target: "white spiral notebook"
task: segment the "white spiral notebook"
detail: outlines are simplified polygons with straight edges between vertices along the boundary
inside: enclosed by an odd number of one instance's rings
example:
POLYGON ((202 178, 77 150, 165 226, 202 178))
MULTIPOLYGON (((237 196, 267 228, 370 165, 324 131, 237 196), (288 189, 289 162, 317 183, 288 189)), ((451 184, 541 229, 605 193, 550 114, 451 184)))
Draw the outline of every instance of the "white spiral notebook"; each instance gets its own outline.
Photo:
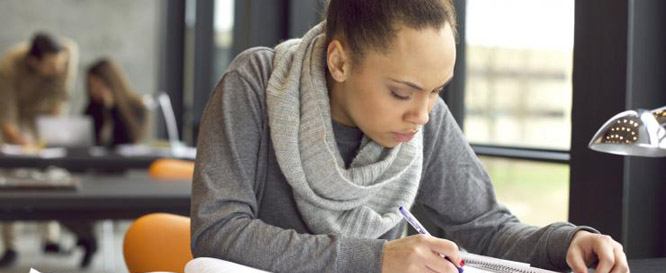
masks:
POLYGON ((532 267, 528 264, 485 256, 469 253, 462 253, 462 256, 465 262, 464 272, 467 273, 557 273, 553 271, 532 267))
MULTIPOLYGON (((556 273, 556 272, 533 267, 528 264, 468 253, 462 253, 462 256, 465 261, 464 272, 467 273, 556 273)), ((194 259, 187 264, 185 268, 185 273, 269 273, 269 272, 227 261, 213 258, 205 258, 203 257, 194 259)))

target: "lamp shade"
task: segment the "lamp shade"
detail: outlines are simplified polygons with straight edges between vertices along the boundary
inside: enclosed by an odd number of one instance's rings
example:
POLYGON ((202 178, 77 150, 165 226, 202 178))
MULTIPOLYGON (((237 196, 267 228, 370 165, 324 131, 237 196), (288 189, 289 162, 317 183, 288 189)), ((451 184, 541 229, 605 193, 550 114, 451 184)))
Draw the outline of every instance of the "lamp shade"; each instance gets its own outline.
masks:
POLYGON ((625 111, 616 115, 607 121, 596 133, 590 142, 588 146, 592 149, 597 151, 621 155, 627 155, 653 157, 666 157, 666 106, 653 110, 646 110, 642 109, 625 111))

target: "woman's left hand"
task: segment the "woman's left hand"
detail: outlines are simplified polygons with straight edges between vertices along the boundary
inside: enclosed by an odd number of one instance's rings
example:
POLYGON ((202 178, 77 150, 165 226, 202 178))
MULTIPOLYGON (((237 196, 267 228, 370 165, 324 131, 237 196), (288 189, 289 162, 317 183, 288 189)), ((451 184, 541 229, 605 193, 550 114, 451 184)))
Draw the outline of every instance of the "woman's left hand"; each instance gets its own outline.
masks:
POLYGON ((566 261, 574 273, 588 273, 588 267, 596 263, 595 273, 628 273, 629 269, 626 256, 623 250, 622 245, 614 240, 609 235, 596 234, 585 231, 579 231, 575 233, 567 253, 566 261))

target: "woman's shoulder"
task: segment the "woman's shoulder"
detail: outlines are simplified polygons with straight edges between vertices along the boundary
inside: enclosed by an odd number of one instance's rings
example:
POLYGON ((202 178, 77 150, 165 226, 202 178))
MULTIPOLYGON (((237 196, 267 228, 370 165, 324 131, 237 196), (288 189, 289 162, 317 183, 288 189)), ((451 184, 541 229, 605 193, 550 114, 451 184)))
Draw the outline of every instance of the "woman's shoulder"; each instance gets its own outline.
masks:
POLYGON ((265 115, 265 91, 272 69, 272 62, 274 54, 273 49, 264 47, 255 47, 246 50, 237 55, 229 65, 226 71, 221 77, 208 103, 207 109, 209 108, 213 111, 225 111, 232 115, 236 115, 236 113, 244 113, 251 112, 260 117, 265 115))
POLYGON ((442 129, 441 127, 445 125, 446 118, 450 113, 448 106, 446 104, 440 96, 434 104, 432 110, 429 115, 429 121, 425 126, 424 124, 424 129, 426 133, 433 133, 442 129))
POLYGON ((231 73, 236 73, 249 83, 253 85, 257 84, 260 86, 265 86, 272 71, 272 63, 274 55, 274 51, 272 48, 264 47, 254 47, 243 51, 235 57, 229 65, 224 75, 231 73))
POLYGON ((458 125, 453 117, 451 117, 451 113, 448 107, 441 97, 434 103, 432 110, 429 115, 429 122, 423 127, 424 137, 424 147, 441 145, 441 141, 447 141, 446 138, 457 131, 458 125))

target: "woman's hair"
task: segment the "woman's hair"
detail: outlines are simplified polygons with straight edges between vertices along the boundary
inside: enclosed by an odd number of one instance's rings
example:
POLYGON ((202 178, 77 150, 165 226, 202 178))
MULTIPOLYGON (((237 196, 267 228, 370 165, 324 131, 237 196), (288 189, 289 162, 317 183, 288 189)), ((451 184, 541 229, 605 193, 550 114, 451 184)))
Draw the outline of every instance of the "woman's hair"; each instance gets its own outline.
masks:
POLYGON ((368 48, 382 52, 386 52, 397 34, 398 29, 402 26, 413 28, 419 30, 427 28, 440 29, 448 22, 455 33, 456 25, 456 16, 454 7, 451 0, 329 0, 326 16, 326 27, 327 45, 334 39, 338 39, 351 49, 352 58, 355 62, 359 61, 368 48))
MULTIPOLYGON (((131 87, 125 75, 118 65, 110 59, 102 58, 91 65, 86 72, 88 76, 92 75, 101 79, 111 92, 116 106, 120 114, 123 121, 131 132, 128 133, 134 141, 138 141, 143 134, 143 128, 146 110, 142 98, 135 93, 131 87)), ((87 93, 90 94, 90 89, 87 93)))

